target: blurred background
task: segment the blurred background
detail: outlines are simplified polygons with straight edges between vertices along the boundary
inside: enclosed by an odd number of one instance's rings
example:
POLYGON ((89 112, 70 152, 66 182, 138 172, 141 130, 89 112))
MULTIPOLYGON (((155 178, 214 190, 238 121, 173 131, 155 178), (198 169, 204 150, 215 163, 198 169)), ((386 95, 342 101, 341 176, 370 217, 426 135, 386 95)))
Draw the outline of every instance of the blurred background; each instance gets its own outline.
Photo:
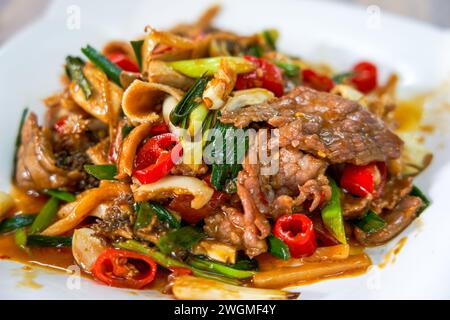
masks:
MULTIPOLYGON (((375 5, 379 6, 382 11, 387 11, 421 20, 435 25, 442 28, 450 28, 450 0, 326 0, 345 3, 353 3, 364 6, 375 5)), ((52 0, 0 0, 0 45, 16 32, 38 17, 43 13, 46 7, 52 0)), ((76 0, 72 1, 76 4, 76 0)))

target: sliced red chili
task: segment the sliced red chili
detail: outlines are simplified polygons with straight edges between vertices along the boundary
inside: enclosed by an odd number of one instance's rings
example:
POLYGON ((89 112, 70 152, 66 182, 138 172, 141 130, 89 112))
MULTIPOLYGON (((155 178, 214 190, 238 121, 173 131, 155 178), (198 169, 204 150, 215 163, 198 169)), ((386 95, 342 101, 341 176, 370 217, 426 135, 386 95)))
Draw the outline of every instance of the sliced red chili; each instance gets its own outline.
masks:
POLYGON ((250 73, 242 74, 237 77, 236 85, 235 86, 237 90, 241 90, 255 88, 264 88, 273 92, 277 97, 282 96, 284 92, 284 88, 282 72, 277 66, 271 63, 264 59, 251 56, 244 56, 244 58, 252 62, 256 66, 256 70, 250 73))
POLYGON ((370 194, 374 194, 378 187, 384 185, 386 178, 387 173, 385 163, 372 163, 367 165, 361 166, 357 166, 352 164, 348 164, 344 167, 340 181, 341 187, 345 189, 352 194, 360 197, 364 197, 370 194))
POLYGON ((107 285, 117 287, 123 288, 140 289, 151 283, 155 277, 157 269, 157 265, 151 258, 134 252, 109 248, 102 252, 92 267, 92 272, 95 278, 107 285))
POLYGON ((332 90, 334 86, 334 83, 332 79, 324 75, 321 75, 310 69, 304 69, 302 72, 303 80, 303 84, 316 90, 321 91, 328 92, 332 90))
POLYGON ((67 116, 66 116, 59 118, 54 125, 54 128, 57 133, 62 135, 63 133, 64 135, 64 130, 63 128, 67 122, 67 116))
POLYGON ((118 53, 111 53, 107 55, 107 58, 112 62, 121 68, 122 70, 130 72, 139 72, 139 67, 124 54, 122 53, 116 52, 118 53))
POLYGON ((374 90, 377 86, 377 80, 378 74, 377 67, 373 64, 367 61, 363 61, 355 65, 353 68, 354 75, 350 79, 354 86, 360 91, 366 94, 374 90))
MULTIPOLYGON (((191 202, 194 196, 188 195, 179 195, 174 198, 169 204, 169 208, 179 213, 184 221, 190 224, 196 224, 212 213, 218 208, 225 202, 229 199, 229 195, 223 192, 219 192, 214 189, 214 192, 210 200, 206 205, 199 209, 193 209, 191 206, 191 202)), ((206 176, 203 180, 211 186, 210 181, 210 176, 206 176)))
POLYGON ((133 175, 135 177, 143 184, 148 184, 156 181, 166 176, 175 165, 177 160, 182 156, 182 148, 177 137, 170 133, 164 133, 166 134, 161 134, 148 139, 138 152, 135 159, 135 163, 133 175))
POLYGON ((304 214, 288 214, 290 215, 285 215, 278 218, 273 229, 273 234, 284 242, 289 248, 290 253, 293 258, 299 258, 303 256, 308 256, 314 253, 317 247, 317 243, 312 221, 304 214))

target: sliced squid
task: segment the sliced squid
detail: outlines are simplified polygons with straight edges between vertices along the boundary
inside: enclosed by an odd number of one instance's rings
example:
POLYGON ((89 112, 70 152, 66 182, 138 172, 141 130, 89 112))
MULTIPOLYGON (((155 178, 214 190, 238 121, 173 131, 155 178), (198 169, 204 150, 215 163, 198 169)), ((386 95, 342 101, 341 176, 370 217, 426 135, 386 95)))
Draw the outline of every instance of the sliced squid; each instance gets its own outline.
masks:
POLYGON ((83 69, 84 74, 89 81, 93 89, 93 94, 88 100, 79 86, 74 82, 71 83, 69 88, 71 96, 80 107, 93 116, 105 123, 111 125, 115 125, 119 116, 123 92, 122 88, 109 81, 105 73, 93 65, 87 64, 83 69))
POLYGON ((82 228, 74 231, 73 235, 72 244, 72 251, 74 258, 78 265, 82 268, 85 273, 90 273, 93 266, 98 257, 107 247, 102 243, 100 239, 94 236, 95 231, 89 228, 82 228))
POLYGON ((161 200, 169 198, 175 195, 193 195, 194 197, 191 202, 191 207, 194 209, 200 209, 209 202, 214 192, 215 191, 203 181, 197 178, 186 176, 167 176, 153 183, 137 186, 136 185, 132 186, 133 194, 136 201, 161 200))
POLYGON ((130 188, 128 184, 118 182, 102 181, 100 187, 96 188, 90 189, 82 193, 79 199, 68 215, 54 223, 41 233, 44 235, 53 236, 64 234, 74 228, 79 224, 100 204, 107 201, 121 197, 125 197, 132 192, 130 192, 130 188))
POLYGON ((138 124, 146 122, 153 122, 159 118, 156 112, 156 107, 162 104, 164 98, 168 95, 173 97, 178 101, 182 98, 183 92, 175 88, 166 85, 155 83, 150 83, 139 80, 135 80, 126 90, 123 96, 122 105, 123 111, 129 120, 134 124, 138 124))

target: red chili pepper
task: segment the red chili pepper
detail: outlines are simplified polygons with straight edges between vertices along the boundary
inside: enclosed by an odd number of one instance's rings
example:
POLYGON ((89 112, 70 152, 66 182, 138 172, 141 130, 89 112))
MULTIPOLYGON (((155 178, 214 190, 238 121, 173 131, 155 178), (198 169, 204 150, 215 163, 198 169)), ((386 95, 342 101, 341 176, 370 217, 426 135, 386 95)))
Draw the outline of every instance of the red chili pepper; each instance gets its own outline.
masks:
POLYGON ((67 116, 63 117, 59 118, 54 125, 54 128, 57 133, 62 135, 64 132, 63 128, 64 126, 67 122, 67 116))
POLYGON ((139 72, 139 67, 124 54, 122 53, 116 52, 118 53, 111 53, 107 55, 107 58, 112 62, 121 68, 122 70, 132 72, 139 72))
MULTIPOLYGON (((210 200, 206 205, 199 209, 194 209, 191 207, 192 195, 181 195, 177 196, 171 201, 169 205, 169 209, 173 210, 179 213, 184 221, 190 224, 196 224, 202 220, 213 212, 229 199, 229 195, 226 193, 215 190, 210 200)), ((210 176, 208 176, 203 179, 210 187, 210 176)))
POLYGON ((297 258, 313 254, 317 247, 317 243, 312 221, 304 214, 288 214, 290 215, 285 215, 278 218, 273 229, 273 234, 284 242, 289 248, 290 253, 293 258, 297 258))
POLYGON ((259 58, 251 56, 244 56, 244 58, 252 62, 256 66, 256 70, 252 72, 244 74, 238 75, 235 87, 237 90, 241 90, 255 88, 264 88, 273 92, 278 97, 283 95, 284 91, 284 87, 282 73, 278 67, 264 59, 259 58))
POLYGON ((152 282, 155 277, 157 269, 157 265, 151 258, 134 252, 109 248, 102 252, 93 266, 92 272, 95 277, 102 282, 110 286, 123 288, 140 289, 152 282))
POLYGON ((377 67, 373 64, 367 61, 363 61, 355 65, 353 68, 354 75, 349 79, 355 86, 358 90, 362 92, 367 94, 373 90, 377 87, 377 67))
POLYGON ((182 156, 182 148, 177 137, 170 133, 166 133, 164 134, 158 135, 151 138, 141 147, 136 156, 133 176, 137 178, 142 184, 148 184, 156 181, 166 176, 175 165, 177 159, 182 156))
POLYGON ((161 124, 154 125, 150 130, 150 135, 154 136, 170 132, 168 127, 165 123, 161 123, 161 124))
POLYGON ((367 165, 362 166, 358 166, 351 164, 347 164, 344 168, 340 181, 340 186, 345 189, 352 194, 360 197, 364 197, 370 194, 374 194, 378 186, 383 186, 386 179, 386 168, 384 163, 372 163, 367 165))
POLYGON ((332 90, 334 86, 334 83, 332 79, 324 75, 321 75, 310 69, 304 69, 302 72, 303 80, 303 84, 316 90, 321 91, 328 92, 332 90))

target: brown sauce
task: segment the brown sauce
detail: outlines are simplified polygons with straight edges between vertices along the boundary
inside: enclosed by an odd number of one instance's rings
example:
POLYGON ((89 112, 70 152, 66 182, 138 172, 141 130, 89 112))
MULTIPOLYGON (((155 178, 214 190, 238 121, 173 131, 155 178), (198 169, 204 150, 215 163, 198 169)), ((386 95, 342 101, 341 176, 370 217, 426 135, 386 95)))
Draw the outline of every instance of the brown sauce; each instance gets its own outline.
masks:
POLYGON ((404 246, 407 240, 407 237, 403 237, 405 238, 400 239, 396 245, 390 250, 388 252, 385 256, 383 260, 378 266, 381 269, 385 268, 389 263, 395 263, 397 255, 399 254, 401 250, 404 246))

